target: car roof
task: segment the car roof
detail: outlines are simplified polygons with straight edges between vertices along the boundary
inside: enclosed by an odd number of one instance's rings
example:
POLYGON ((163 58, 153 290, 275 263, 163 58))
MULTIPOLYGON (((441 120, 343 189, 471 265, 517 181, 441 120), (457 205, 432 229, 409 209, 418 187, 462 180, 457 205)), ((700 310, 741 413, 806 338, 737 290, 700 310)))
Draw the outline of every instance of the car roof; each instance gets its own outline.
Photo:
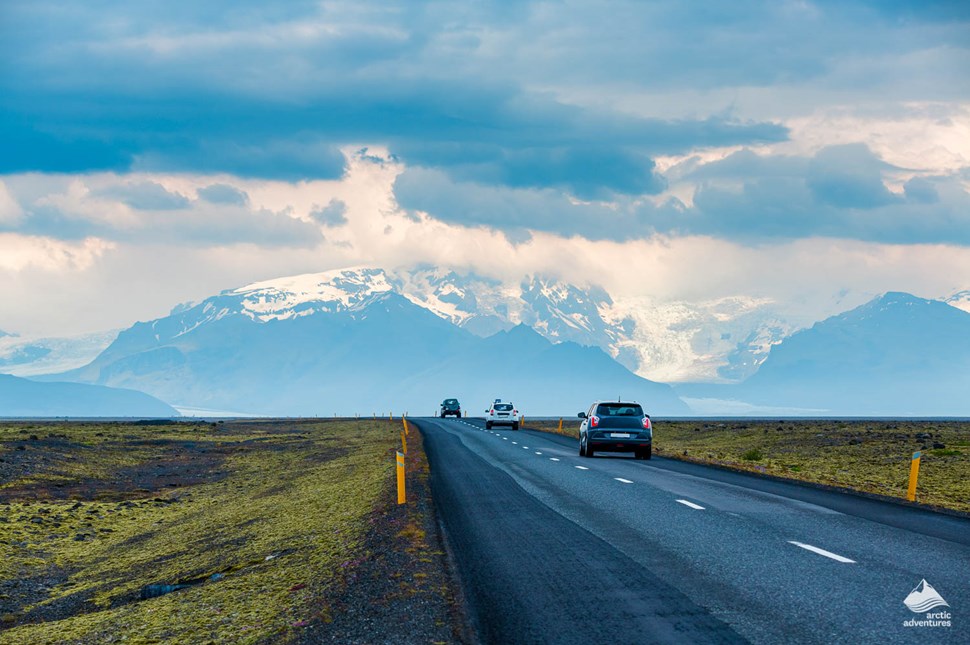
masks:
POLYGON ((598 400, 593 403, 593 405, 607 404, 622 405, 641 405, 638 401, 632 400, 625 400, 621 401, 611 400, 598 400))

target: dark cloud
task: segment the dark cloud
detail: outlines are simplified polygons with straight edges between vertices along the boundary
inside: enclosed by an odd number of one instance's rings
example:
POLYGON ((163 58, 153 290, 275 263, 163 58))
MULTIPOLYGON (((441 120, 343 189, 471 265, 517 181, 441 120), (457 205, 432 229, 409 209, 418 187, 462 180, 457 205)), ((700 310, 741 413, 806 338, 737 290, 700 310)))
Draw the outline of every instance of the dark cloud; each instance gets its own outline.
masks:
POLYGON ((904 187, 906 200, 912 203, 921 204, 936 204, 941 200, 933 182, 925 178, 917 177, 907 181, 904 187))
MULTIPOLYGON (((682 152, 695 147, 780 141, 788 135, 786 129, 774 123, 743 123, 725 117, 675 120, 646 119, 602 109, 577 107, 532 90, 513 59, 525 52, 509 51, 509 59, 498 63, 481 53, 481 29, 494 28, 514 38, 520 24, 534 22, 538 13, 527 2, 518 7, 488 8, 426 2, 392 9, 378 2, 320 6, 304 2, 288 9, 253 3, 209 3, 204 11, 188 3, 133 5, 114 1, 72 6, 40 2, 6 4, 0 34, 0 53, 8 62, 0 73, 0 130, 13 153, 2 155, 0 172, 126 170, 219 173, 290 180, 340 177, 345 167, 339 147, 360 140, 386 145, 408 163, 443 169, 457 178, 513 187, 556 187, 587 199, 608 195, 657 193, 665 184, 654 171, 651 155, 682 152)), ((540 22, 531 28, 552 34, 559 27, 540 22)), ((625 70, 625 63, 600 69, 625 70)), ((590 42, 577 42, 577 49, 596 45, 590 42)), ((596 40, 593 31, 581 37, 596 40)))
POLYGON ((645 224, 639 211, 627 202, 620 208, 604 203, 576 203, 560 191, 551 189, 515 189, 468 182, 457 182, 441 171, 422 169, 410 169, 400 175, 395 182, 394 191, 399 204, 406 209, 426 212, 437 218, 466 226, 483 226, 504 232, 511 241, 518 242, 528 239, 528 230, 550 232, 566 236, 579 235, 592 239, 612 239, 623 240, 640 237, 653 231, 649 224, 645 224))
POLYGON ((197 191, 199 198, 205 201, 215 204, 227 204, 241 206, 247 205, 250 202, 247 193, 233 186, 226 184, 213 184, 202 188, 197 191))
POLYGON ((182 194, 175 192, 170 192, 158 183, 147 181, 124 184, 100 191, 96 194, 117 199, 131 207, 138 210, 174 210, 186 208, 190 204, 190 200, 182 194))
POLYGON ((560 235, 623 241, 658 234, 717 236, 751 244, 807 237, 847 238, 890 243, 940 243, 970 245, 970 196, 962 188, 960 176, 914 179, 907 183, 904 197, 891 194, 882 183, 882 173, 893 170, 864 147, 838 146, 824 149, 811 158, 757 155, 743 151, 697 169, 687 177, 701 180, 690 207, 671 197, 659 204, 639 199, 616 199, 607 203, 576 203, 557 190, 497 188, 473 182, 456 182, 440 171, 410 169, 398 177, 394 190, 403 208, 424 211, 437 218, 469 226, 486 226, 518 238, 525 231, 545 231, 560 235))
POLYGON ((862 143, 828 147, 819 151, 811 161, 806 178, 806 184, 818 202, 839 208, 854 208, 869 209, 898 202, 898 198, 888 191, 882 180, 882 169, 889 167, 882 162, 862 143))
POLYGON ((310 216, 313 220, 322 225, 328 227, 333 227, 342 225, 347 223, 347 219, 345 215, 347 209, 344 201, 337 199, 331 199, 327 206, 323 207, 316 207, 311 211, 310 216))
POLYGON ((323 237, 317 225, 292 217, 289 213, 253 208, 247 200, 239 201, 246 194, 227 186, 218 184, 202 189, 224 200, 234 197, 236 201, 215 202, 204 199, 192 200, 152 182, 121 184, 91 192, 96 202, 85 204, 70 204, 62 200, 38 199, 24 203, 25 216, 5 227, 0 224, 0 232, 9 231, 31 235, 48 236, 66 240, 80 240, 90 236, 120 242, 177 244, 183 246, 212 246, 242 244, 254 244, 264 247, 312 247, 321 242, 323 237), (112 201, 128 204, 134 211, 120 215, 111 206, 112 201))

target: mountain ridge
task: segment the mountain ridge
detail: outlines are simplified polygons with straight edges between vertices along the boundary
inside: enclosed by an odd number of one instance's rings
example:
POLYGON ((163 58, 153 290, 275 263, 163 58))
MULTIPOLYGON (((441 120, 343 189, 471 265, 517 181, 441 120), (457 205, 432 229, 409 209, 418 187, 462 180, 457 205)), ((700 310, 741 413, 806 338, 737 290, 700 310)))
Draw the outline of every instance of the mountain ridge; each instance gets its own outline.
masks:
POLYGON ((91 384, 63 382, 39 382, 0 373, 0 417, 178 417, 179 413, 166 403, 142 392, 91 384))
POLYGON ((90 364, 61 376, 79 381, 138 389, 183 406, 275 415, 366 414, 376 404, 401 410, 423 401, 431 407, 443 396, 455 396, 454 387, 462 386, 463 395, 486 402, 497 396, 496 389, 518 397, 525 410, 554 413, 585 391, 596 390, 600 382, 639 393, 669 413, 688 413, 688 409, 668 386, 637 377, 597 348, 584 348, 570 342, 553 344, 525 325, 481 339, 396 292, 355 283, 355 298, 328 297, 296 303, 259 288, 226 291, 188 307, 176 308, 169 317, 136 324, 124 332, 90 364), (300 315, 289 314, 287 308, 299 308, 300 315))
POLYGON ((747 401, 825 409, 835 413, 868 414, 897 414, 909 416, 966 415, 970 413, 970 314, 940 301, 920 298, 904 292, 887 292, 865 304, 817 323, 792 335, 773 349, 756 374, 737 387, 738 397, 747 401))

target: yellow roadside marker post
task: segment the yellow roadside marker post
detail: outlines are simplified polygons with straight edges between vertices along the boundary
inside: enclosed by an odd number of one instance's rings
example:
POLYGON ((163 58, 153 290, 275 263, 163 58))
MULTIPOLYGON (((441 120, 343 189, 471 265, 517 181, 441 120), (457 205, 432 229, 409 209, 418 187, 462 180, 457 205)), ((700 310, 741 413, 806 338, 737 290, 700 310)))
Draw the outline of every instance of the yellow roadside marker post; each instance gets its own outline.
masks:
POLYGON ((406 418, 403 419, 403 423, 404 433, 409 436, 409 427, 408 422, 406 418))
POLYGON ((558 432, 561 433, 562 433, 563 427, 563 419, 561 418, 559 419, 558 428, 558 432))
POLYGON ((519 423, 520 427, 524 427, 525 423, 525 418, 523 414, 522 416, 521 414, 519 423))
POLYGON ((916 490, 921 456, 921 452, 917 451, 912 456, 908 489, 907 498, 910 501, 915 501, 916 490))
POLYGON ((406 432, 402 431, 401 433, 401 437, 403 453, 407 454, 406 432))
POLYGON ((406 503, 404 455, 399 450, 396 454, 397 464, 397 475, 398 505, 406 503))

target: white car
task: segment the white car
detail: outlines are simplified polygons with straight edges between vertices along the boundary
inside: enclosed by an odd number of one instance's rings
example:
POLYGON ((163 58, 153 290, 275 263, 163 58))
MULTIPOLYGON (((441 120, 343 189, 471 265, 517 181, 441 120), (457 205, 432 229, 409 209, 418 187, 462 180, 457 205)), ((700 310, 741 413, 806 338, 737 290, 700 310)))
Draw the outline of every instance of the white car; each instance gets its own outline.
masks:
POLYGON ((496 400, 489 408, 486 412, 485 421, 485 425, 486 429, 490 429, 495 425, 511 426, 512 430, 518 430, 521 417, 518 411, 512 403, 496 400))

